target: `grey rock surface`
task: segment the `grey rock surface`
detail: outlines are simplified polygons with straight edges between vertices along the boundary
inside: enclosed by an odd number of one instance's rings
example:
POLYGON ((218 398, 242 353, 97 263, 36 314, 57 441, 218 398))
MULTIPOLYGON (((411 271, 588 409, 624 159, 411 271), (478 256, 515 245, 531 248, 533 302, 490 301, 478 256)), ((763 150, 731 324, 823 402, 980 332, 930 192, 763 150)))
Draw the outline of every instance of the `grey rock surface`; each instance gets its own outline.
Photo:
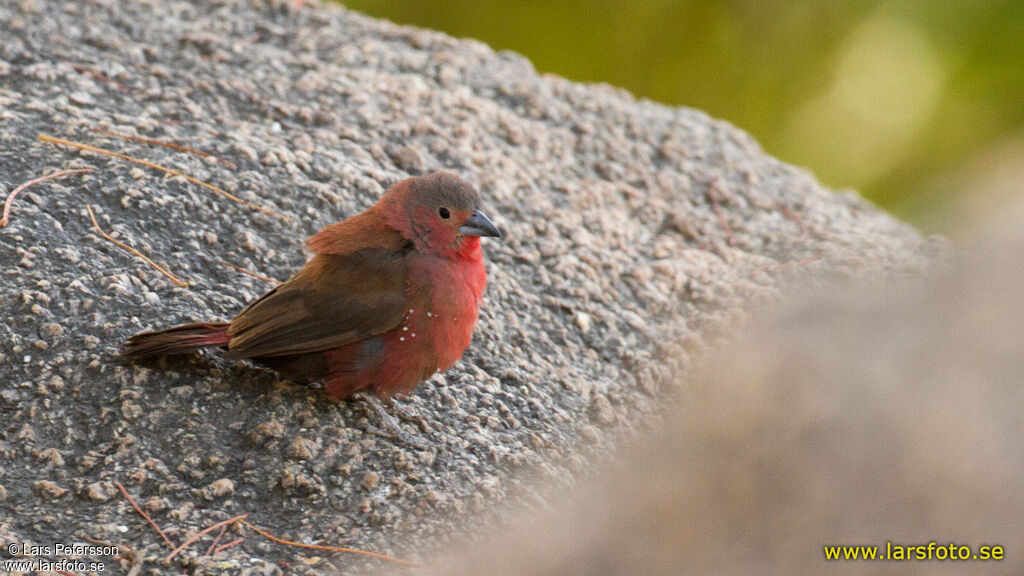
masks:
POLYGON ((915 272, 942 248, 852 194, 826 191, 808 174, 769 157, 743 132, 698 112, 637 100, 621 90, 538 75, 522 56, 494 52, 482 44, 366 18, 333 5, 263 2, 146 0, 141 2, 20 0, 0 5, 0 195, 37 176, 64 169, 91 168, 92 172, 38 184, 18 196, 0 240, 0 539, 47 544, 91 538, 134 547, 144 572, 321 573, 335 566, 353 574, 380 561, 283 547, 245 531, 245 543, 208 557, 209 536, 162 566, 166 546, 113 486, 120 481, 175 543, 215 522, 248 512, 250 521, 290 540, 355 547, 419 560, 507 502, 531 498, 534 481, 569 482, 624 437, 644 427, 724 325, 758 302, 774 299, 789 277, 915 272), (360 403, 330 404, 317 391, 281 382, 272 372, 207 354, 148 367, 118 365, 117 345, 133 332, 192 320, 229 318, 271 285, 221 264, 221 260, 282 280, 303 264, 302 240, 320 227, 362 211, 397 179, 444 167, 476 183, 506 240, 485 243, 490 280, 473 346, 455 368, 426 382, 400 404, 424 423, 404 426, 441 447, 423 451, 368 432, 376 416, 360 403), (282 220, 145 166, 39 141, 42 132, 162 164, 288 217, 282 220), (93 206, 102 227, 192 284, 181 288, 96 233, 85 207, 93 206), (103 134, 98 129, 162 140, 214 154, 235 164, 103 134))

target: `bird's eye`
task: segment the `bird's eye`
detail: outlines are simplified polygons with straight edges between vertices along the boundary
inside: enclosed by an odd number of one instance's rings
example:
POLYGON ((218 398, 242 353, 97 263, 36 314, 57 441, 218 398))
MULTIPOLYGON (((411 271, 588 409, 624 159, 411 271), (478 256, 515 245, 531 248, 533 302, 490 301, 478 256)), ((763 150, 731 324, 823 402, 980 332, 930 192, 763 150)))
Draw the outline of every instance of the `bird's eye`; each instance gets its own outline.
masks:
POLYGON ((443 219, 449 219, 450 217, 450 212, 447 208, 442 206, 438 210, 438 212, 439 216, 443 219))

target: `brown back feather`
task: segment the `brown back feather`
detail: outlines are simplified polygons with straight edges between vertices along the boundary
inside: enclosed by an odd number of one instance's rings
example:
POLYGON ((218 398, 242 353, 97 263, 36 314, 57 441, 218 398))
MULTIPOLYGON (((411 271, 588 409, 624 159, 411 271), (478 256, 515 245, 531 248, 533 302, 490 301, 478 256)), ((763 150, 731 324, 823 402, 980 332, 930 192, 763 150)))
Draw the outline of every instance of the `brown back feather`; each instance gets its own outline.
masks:
POLYGON ((252 304, 234 318, 227 332, 231 338, 228 356, 233 359, 281 356, 328 350, 383 333, 397 326, 404 316, 407 304, 406 287, 407 282, 406 251, 381 248, 367 248, 348 254, 318 253, 299 273, 252 304))

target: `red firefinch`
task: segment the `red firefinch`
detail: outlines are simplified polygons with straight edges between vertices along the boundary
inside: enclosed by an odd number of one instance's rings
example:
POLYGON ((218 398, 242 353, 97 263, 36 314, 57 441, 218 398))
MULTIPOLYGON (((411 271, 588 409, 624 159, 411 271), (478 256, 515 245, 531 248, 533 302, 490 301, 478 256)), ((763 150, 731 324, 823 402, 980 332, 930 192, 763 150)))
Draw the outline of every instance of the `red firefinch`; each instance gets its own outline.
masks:
POLYGON ((224 347, 230 360, 248 359, 272 368, 288 379, 298 383, 322 381, 329 398, 339 400, 366 389, 382 399, 409 392, 422 380, 453 365, 469 345, 486 279, 480 236, 501 237, 491 220, 479 209, 480 197, 471 185, 451 173, 440 172, 395 183, 369 210, 323 229, 306 241, 313 258, 295 275, 248 306, 229 322, 194 323, 135 335, 124 344, 122 356, 132 359, 187 353, 205 347, 224 347))

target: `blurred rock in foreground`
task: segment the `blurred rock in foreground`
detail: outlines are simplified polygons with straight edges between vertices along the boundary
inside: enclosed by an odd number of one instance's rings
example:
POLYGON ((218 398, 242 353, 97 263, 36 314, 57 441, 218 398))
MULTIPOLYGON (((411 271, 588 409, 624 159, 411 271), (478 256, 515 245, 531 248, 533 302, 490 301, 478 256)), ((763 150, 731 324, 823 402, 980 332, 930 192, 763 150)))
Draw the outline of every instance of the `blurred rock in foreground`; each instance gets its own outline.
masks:
POLYGON ((489 545, 478 545, 464 557, 441 564, 433 574, 514 576, 728 574, 1020 574, 1024 569, 1024 463, 1022 411, 1024 407, 1024 240, 1016 224, 1013 237, 985 241, 926 278, 901 285, 878 283, 827 295, 803 295, 737 345, 723 350, 682 392, 683 402, 669 414, 666 432, 637 444, 632 455, 549 512, 529 514, 489 545), (915 547, 904 561, 825 561, 825 546, 877 546, 887 555, 887 544, 915 547), (1002 546, 1003 561, 948 560, 950 543, 959 554, 981 554, 981 546, 1002 546))

